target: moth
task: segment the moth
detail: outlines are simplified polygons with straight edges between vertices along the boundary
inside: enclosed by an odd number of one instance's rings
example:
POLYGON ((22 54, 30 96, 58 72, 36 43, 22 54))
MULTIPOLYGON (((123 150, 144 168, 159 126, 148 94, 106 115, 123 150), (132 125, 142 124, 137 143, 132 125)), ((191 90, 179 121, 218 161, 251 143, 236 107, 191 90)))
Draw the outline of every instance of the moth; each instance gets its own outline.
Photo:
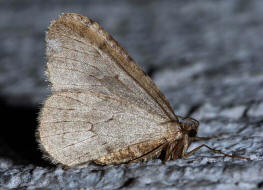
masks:
POLYGON ((218 150, 202 145, 187 153, 188 148, 193 141, 200 138, 196 136, 199 122, 191 118, 184 118, 176 115, 168 101, 151 79, 135 62, 121 46, 100 26, 89 18, 73 13, 65 13, 51 23, 46 36, 47 76, 51 84, 51 95, 44 104, 39 117, 38 140, 42 149, 53 162, 62 164, 70 167, 90 162, 94 162, 98 164, 114 164, 129 163, 157 158, 161 158, 165 161, 188 157, 202 147, 208 148, 214 152, 233 157, 241 157, 226 154, 218 150))

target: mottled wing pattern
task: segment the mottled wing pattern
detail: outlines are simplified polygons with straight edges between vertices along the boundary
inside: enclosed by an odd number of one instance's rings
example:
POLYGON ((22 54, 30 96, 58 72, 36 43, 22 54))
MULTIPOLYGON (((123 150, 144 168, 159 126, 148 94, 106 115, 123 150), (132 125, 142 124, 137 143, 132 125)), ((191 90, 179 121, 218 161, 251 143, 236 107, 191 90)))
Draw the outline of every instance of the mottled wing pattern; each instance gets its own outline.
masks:
POLYGON ((106 32, 96 23, 87 18, 77 14, 69 13, 62 15, 59 19, 52 23, 46 36, 47 46, 47 55, 48 59, 47 68, 47 74, 52 86, 52 94, 46 102, 42 110, 40 118, 39 137, 44 149, 54 159, 66 165, 70 166, 97 159, 127 146, 145 141, 155 141, 166 136, 169 130, 167 126, 160 124, 168 121, 177 120, 169 104, 154 83, 130 57, 124 49, 106 32))

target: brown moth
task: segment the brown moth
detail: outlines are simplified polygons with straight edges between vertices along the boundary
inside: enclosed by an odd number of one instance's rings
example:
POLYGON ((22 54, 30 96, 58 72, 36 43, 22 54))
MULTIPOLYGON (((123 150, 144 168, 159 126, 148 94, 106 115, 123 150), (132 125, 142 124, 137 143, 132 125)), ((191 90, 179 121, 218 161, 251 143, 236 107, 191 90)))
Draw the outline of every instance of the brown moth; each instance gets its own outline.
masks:
POLYGON ((193 119, 176 116, 172 108, 164 96, 150 78, 135 62, 121 46, 104 30, 97 23, 86 17, 73 13, 63 14, 50 25, 46 38, 46 52, 48 60, 47 65, 47 75, 52 87, 52 94, 46 101, 41 111, 38 132, 38 138, 42 149, 54 162, 69 166, 78 165, 92 161, 98 164, 117 164, 144 161, 161 156, 164 161, 188 157, 202 147, 206 147, 215 152, 234 157, 241 156, 232 156, 203 145, 198 147, 190 152, 186 152, 192 141, 199 139, 196 136, 199 123, 193 119))

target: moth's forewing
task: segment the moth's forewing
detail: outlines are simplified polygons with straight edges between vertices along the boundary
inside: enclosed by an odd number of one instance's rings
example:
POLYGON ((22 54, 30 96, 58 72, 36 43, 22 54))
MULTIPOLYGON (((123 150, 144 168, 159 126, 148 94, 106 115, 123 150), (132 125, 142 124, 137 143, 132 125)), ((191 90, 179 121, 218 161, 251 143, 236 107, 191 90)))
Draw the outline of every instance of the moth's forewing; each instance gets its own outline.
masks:
MULTIPOLYGON (((172 135, 171 133, 179 132, 178 126, 171 131, 170 126, 162 124, 171 121, 178 121, 170 105, 153 82, 131 58, 123 48, 105 31, 96 23, 85 17, 74 13, 62 14, 55 22, 50 25, 46 38, 47 46, 47 74, 52 86, 52 93, 43 106, 40 116, 39 139, 44 150, 55 160, 65 165, 71 166, 105 157, 105 156, 143 142, 154 142, 172 135)), ((138 149, 135 156, 142 156, 145 152, 138 149)), ((123 161, 127 160, 128 155, 123 157, 123 161)))

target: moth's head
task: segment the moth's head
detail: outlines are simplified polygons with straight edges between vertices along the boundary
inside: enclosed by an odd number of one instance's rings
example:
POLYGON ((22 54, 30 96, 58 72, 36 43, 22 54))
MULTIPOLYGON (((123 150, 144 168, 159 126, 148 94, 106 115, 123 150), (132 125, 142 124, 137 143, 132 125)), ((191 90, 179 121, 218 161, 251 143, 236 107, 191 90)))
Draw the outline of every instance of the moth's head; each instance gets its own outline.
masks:
POLYGON ((190 137, 195 137, 197 134, 199 123, 198 121, 192 118, 188 117, 184 118, 179 116, 180 117, 178 117, 181 128, 182 129, 184 134, 186 134, 190 137))

